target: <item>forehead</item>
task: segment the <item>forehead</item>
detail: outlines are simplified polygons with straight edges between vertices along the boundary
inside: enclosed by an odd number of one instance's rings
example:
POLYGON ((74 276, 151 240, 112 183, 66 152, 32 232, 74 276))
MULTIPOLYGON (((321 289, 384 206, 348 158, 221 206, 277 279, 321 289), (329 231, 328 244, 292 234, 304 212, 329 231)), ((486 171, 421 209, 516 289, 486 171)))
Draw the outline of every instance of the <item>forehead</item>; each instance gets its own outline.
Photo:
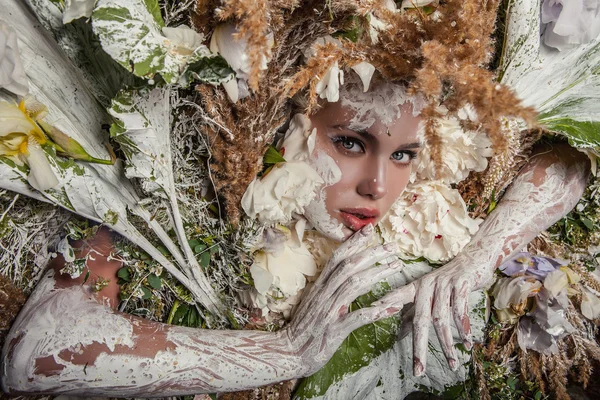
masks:
POLYGON ((395 88, 380 88, 370 93, 365 93, 348 90, 341 93, 341 100, 334 103, 328 103, 311 117, 314 126, 321 129, 334 127, 359 132, 368 132, 373 135, 389 137, 396 139, 401 137, 414 142, 420 127, 421 118, 419 114, 423 104, 417 98, 408 96, 403 89, 398 91, 398 84, 395 88))

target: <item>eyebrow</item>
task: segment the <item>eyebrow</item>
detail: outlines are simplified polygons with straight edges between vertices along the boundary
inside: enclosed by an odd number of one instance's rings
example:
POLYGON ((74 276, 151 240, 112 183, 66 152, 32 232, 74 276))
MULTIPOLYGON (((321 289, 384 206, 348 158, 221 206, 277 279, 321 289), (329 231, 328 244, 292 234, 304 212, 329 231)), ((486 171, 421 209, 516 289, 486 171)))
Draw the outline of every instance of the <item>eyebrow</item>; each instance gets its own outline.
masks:
MULTIPOLYGON (((348 127, 343 125, 338 124, 331 127, 337 129, 351 130, 360 136, 370 141, 377 140, 376 136, 365 130, 353 130, 348 127)), ((420 142, 413 142, 411 143, 403 144, 398 147, 398 150, 418 149, 422 147, 420 142)))

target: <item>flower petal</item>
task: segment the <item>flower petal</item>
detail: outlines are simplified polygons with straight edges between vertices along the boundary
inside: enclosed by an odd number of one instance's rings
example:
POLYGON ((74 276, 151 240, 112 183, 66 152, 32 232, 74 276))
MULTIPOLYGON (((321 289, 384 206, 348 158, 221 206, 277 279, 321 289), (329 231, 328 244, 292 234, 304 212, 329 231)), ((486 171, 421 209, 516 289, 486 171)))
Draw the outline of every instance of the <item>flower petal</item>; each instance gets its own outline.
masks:
POLYGON ((83 17, 89 18, 92 14, 95 4, 96 0, 65 0, 65 8, 63 14, 63 23, 66 24, 76 19, 83 17))
POLYGON ((363 84, 363 92, 367 92, 369 88, 371 79, 375 71, 375 67, 371 64, 364 61, 351 67, 359 76, 363 84))
POLYGON ((59 181, 47 159, 46 154, 35 140, 36 139, 30 137, 27 149, 29 153, 24 156, 24 158, 30 169, 28 177, 29 184, 39 191, 43 191, 54 187, 58 185, 59 181))

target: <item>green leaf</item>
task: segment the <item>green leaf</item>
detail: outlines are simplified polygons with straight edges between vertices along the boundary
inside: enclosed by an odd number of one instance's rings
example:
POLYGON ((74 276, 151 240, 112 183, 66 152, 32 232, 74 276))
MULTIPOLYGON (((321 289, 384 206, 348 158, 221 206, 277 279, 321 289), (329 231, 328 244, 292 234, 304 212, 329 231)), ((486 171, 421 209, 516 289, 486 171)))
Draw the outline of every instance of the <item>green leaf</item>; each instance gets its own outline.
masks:
POLYGON ((200 254, 205 251, 205 249, 208 247, 204 244, 199 244, 194 247, 194 251, 196 254, 200 254))
MULTIPOLYGON (((346 338, 328 363, 320 370, 311 376, 302 380, 295 394, 295 399, 307 399, 324 395, 329 387, 333 384, 340 381, 346 376, 369 364, 371 360, 391 348, 394 344, 399 323, 397 317, 392 317, 361 327, 353 332, 346 338)), ((385 282, 381 282, 370 292, 356 299, 350 307, 350 311, 369 306, 373 302, 390 290, 390 286, 385 282)))
POLYGON ((86 274, 82 283, 82 285, 86 283, 90 275, 90 271, 88 270, 86 273, 86 274))
POLYGON ((594 229, 594 223, 589 218, 582 216, 580 218, 581 221, 586 227, 590 231, 594 229))
POLYGON ((214 56, 206 46, 202 45, 189 55, 180 54, 176 51, 162 32, 163 23, 158 4, 156 0, 129 0, 125 2, 121 0, 98 0, 92 15, 92 23, 94 32, 98 36, 103 48, 114 60, 137 76, 149 79, 153 78, 155 74, 160 74, 167 83, 177 83, 183 65, 195 62, 202 58, 214 56))
POLYGON ((153 17, 155 22, 161 27, 165 26, 161 13, 159 4, 157 0, 144 0, 147 9, 153 17))
POLYGON ((193 80, 206 83, 217 84, 232 79, 234 76, 234 72, 222 56, 200 56, 196 61, 189 63, 182 75, 180 82, 182 86, 186 86, 193 80))
POLYGON ((149 284, 153 289, 157 289, 157 290, 162 288, 162 282, 161 278, 154 274, 149 274, 147 278, 149 284))
POLYGON ((209 251, 205 251, 201 254, 200 259, 200 265, 205 271, 208 266, 209 266, 211 257, 211 253, 209 251))
POLYGON ((127 282, 131 282, 131 275, 129 270, 128 267, 123 267, 118 270, 117 276, 121 279, 127 282))
POLYGON ((540 114, 539 121, 549 130, 565 136, 573 146, 589 149, 600 155, 600 37, 590 42, 559 51, 543 44, 540 35, 540 0, 511 0, 507 13, 506 37, 498 73, 501 82, 510 86, 525 105, 534 107, 540 114))
POLYGON ((279 151, 276 150, 273 146, 269 146, 263 158, 263 163, 266 165, 272 165, 286 161, 279 151))
POLYGON ((144 296, 143 294, 142 299, 147 300, 151 298, 152 294, 152 293, 149 289, 145 287, 141 287, 142 292, 143 290, 144 296))

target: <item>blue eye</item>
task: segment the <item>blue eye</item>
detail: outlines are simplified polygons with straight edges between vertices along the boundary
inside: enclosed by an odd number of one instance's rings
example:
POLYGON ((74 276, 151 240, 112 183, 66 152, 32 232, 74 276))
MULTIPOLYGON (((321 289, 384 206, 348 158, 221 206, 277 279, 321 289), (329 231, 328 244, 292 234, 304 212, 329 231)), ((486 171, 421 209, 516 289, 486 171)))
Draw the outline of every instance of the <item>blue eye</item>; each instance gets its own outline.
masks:
POLYGON ((392 152, 391 159, 400 164, 408 164, 416 157, 416 153, 411 151, 409 151, 403 150, 405 151, 398 151, 393 153, 392 152))
POLYGON ((344 136, 338 136, 331 139, 334 144, 339 148, 344 151, 354 153, 360 153, 364 152, 364 148, 361 141, 350 137, 344 136))

